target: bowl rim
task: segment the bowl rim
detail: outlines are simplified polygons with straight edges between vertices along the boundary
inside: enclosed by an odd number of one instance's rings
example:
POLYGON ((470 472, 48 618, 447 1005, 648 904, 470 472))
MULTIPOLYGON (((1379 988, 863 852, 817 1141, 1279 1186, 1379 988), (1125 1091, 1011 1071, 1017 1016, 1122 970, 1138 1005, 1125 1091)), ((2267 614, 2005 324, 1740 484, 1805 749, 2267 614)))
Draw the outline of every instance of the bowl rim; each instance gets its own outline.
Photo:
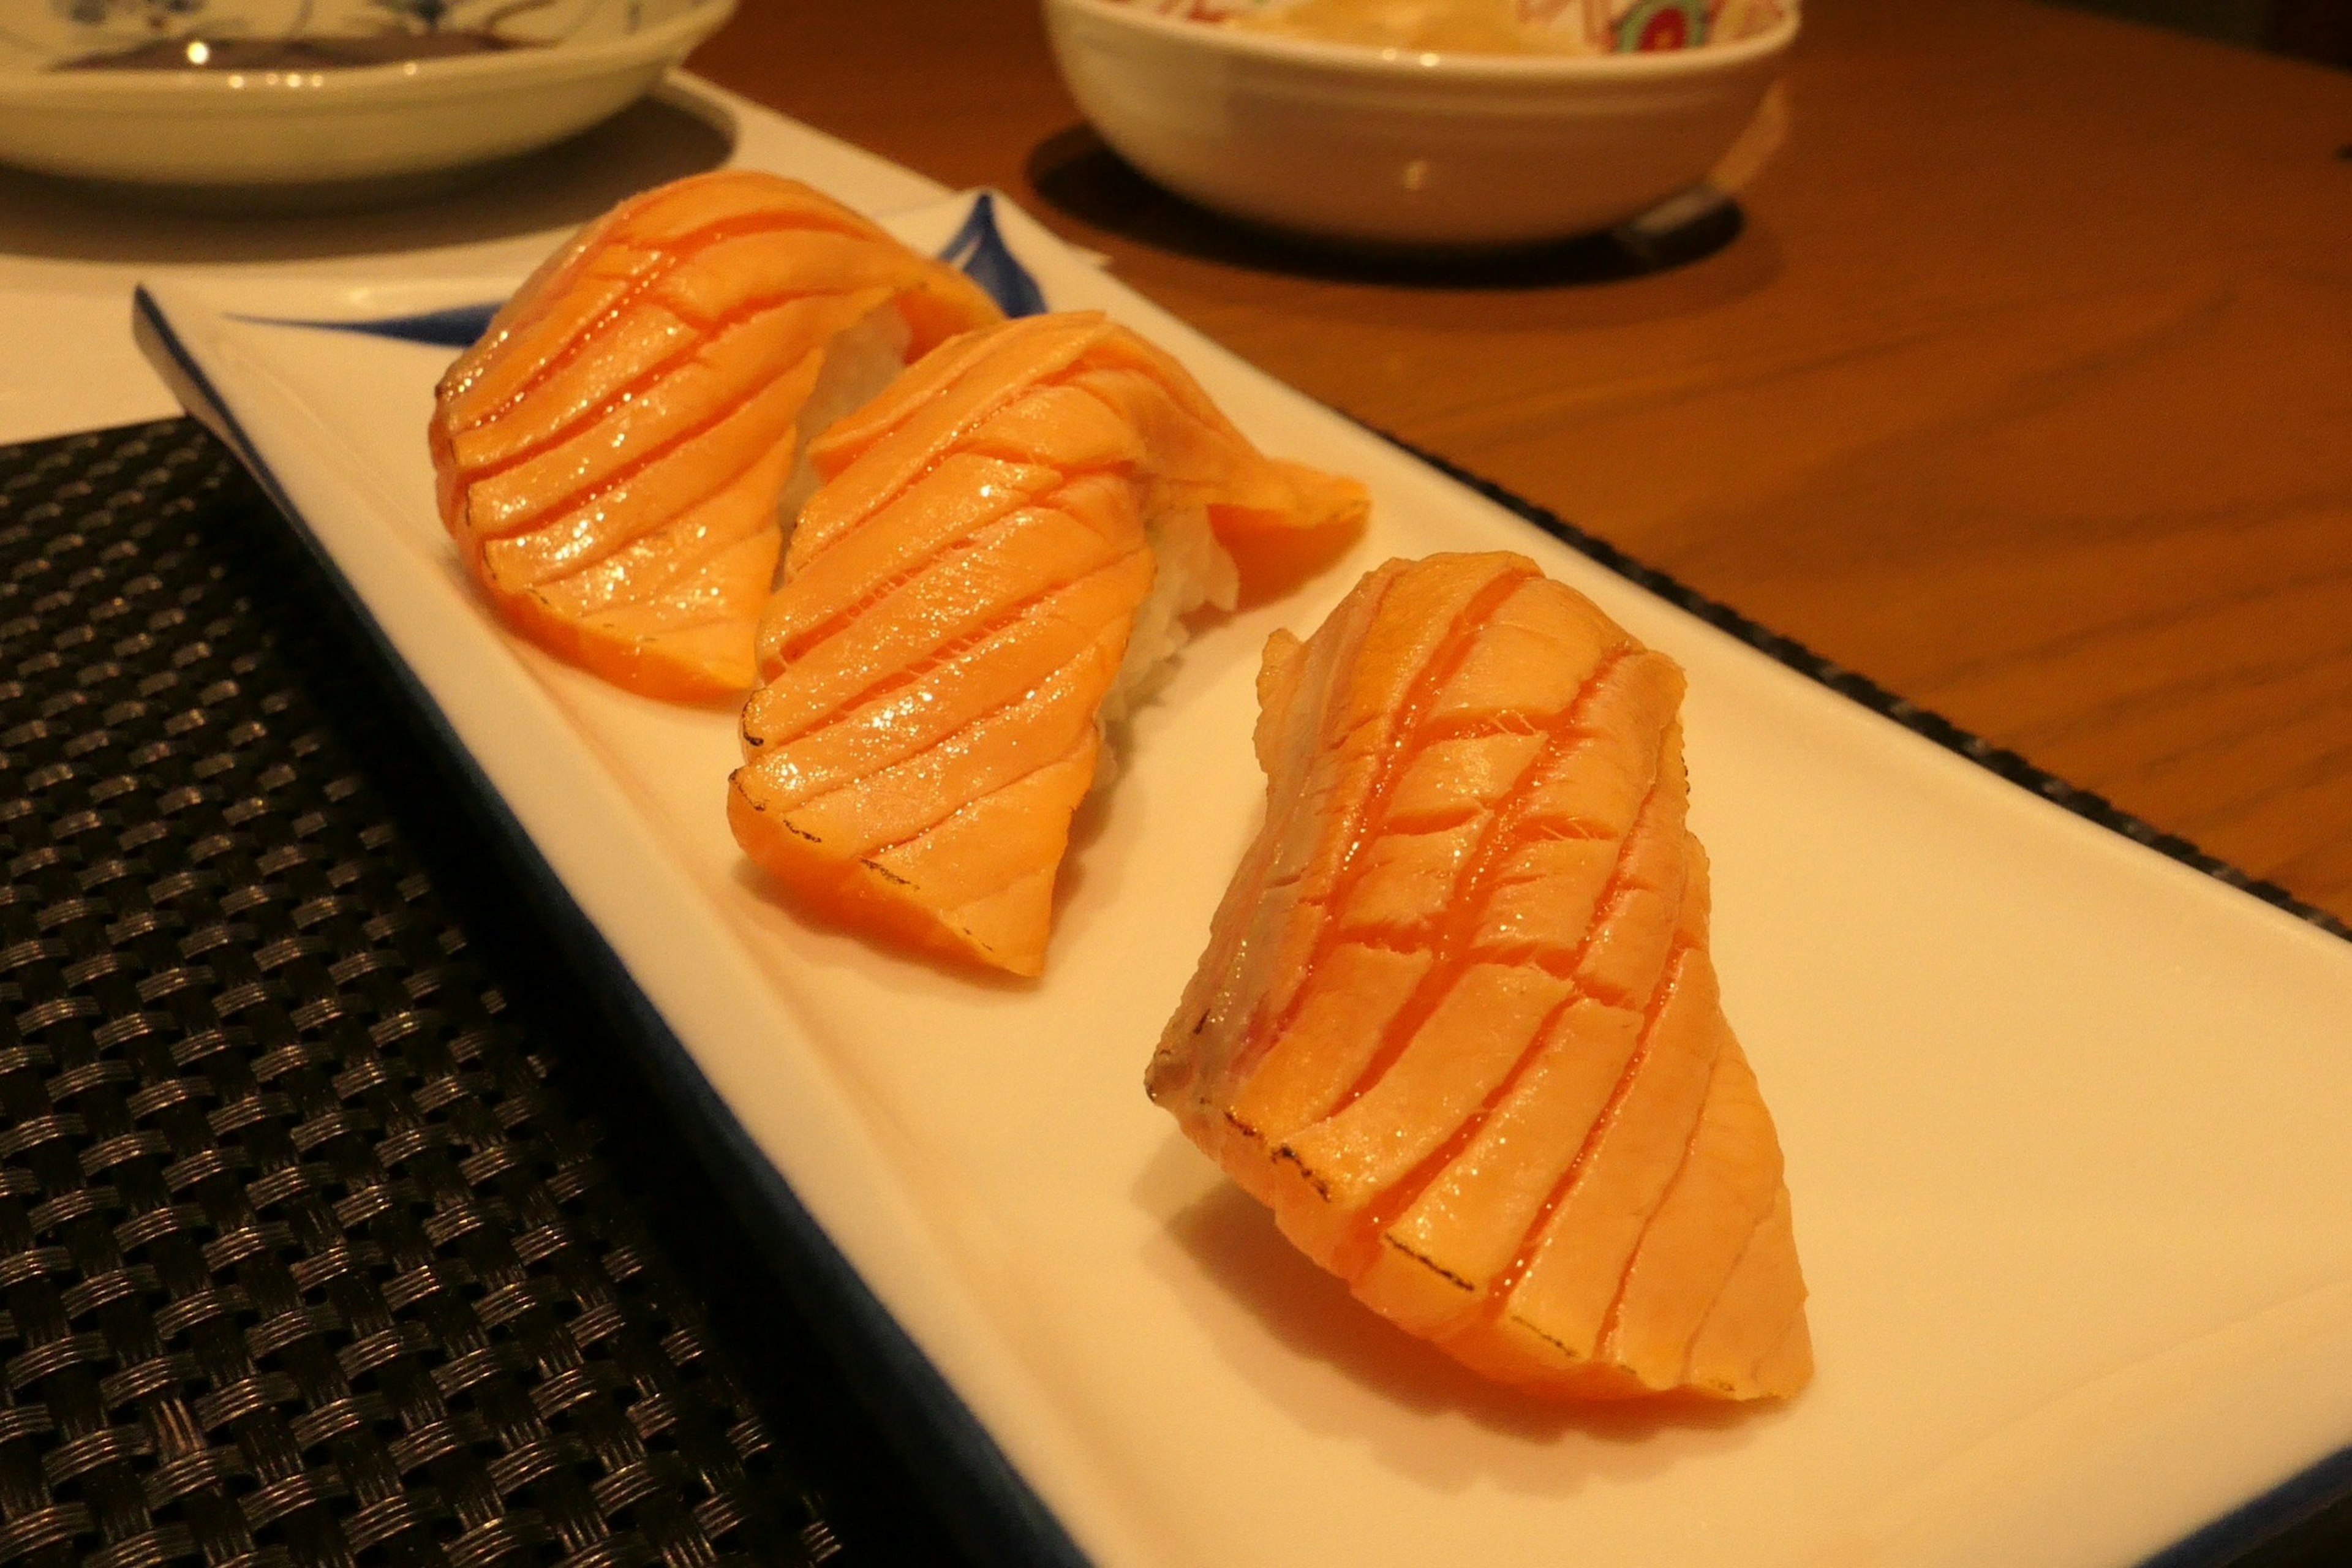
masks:
POLYGON ((682 54, 731 17, 739 0, 689 0, 677 15, 634 33, 587 42, 560 42, 500 51, 373 65, 323 68, 318 70, 226 72, 0 69, 0 105, 12 109, 101 107, 138 100, 170 101, 186 109, 314 105, 322 101, 526 83, 541 78, 561 79, 636 65, 674 51, 682 54))
POLYGON ((1763 32, 1730 43, 1675 49, 1598 54, 1512 55, 1419 50, 1312 39, 1225 27, 1149 11, 1129 0, 1043 0, 1047 12, 1066 11, 1155 36, 1202 52, 1223 52, 1332 72, 1418 79, 1505 80, 1550 82, 1643 80, 1706 74, 1747 65, 1786 50, 1800 32, 1801 7, 1795 5, 1780 22, 1763 32))

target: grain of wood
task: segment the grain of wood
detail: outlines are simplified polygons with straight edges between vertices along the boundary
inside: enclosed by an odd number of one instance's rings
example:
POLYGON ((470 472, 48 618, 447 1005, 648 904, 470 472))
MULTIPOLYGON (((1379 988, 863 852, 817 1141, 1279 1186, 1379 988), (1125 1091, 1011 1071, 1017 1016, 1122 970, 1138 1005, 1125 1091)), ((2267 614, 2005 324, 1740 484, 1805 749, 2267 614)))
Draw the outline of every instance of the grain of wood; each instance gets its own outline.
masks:
POLYGON ((1774 627, 2330 910, 2352 918, 2352 75, 2020 0, 1923 6, 1900 0, 1813 0, 1788 80, 1786 145, 1744 192, 1745 229, 1704 260, 1639 277, 1593 246, 1495 265, 1403 270, 1307 253, 1248 235, 1160 194, 1101 150, 1060 88, 1032 0, 868 0, 859 5, 745 5, 693 64, 730 88, 955 185, 998 184, 1069 238, 1108 253, 1121 277, 1276 375, 1557 510, 1774 627))

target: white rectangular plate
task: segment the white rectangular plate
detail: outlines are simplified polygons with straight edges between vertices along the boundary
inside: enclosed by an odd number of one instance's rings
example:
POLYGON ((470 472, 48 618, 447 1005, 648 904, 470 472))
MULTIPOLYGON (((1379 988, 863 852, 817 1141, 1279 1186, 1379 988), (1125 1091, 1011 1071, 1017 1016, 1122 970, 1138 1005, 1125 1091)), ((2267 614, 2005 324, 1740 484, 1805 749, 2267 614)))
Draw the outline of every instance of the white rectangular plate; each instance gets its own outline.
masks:
MULTIPOLYGON (((373 318, 500 298, 515 279, 152 280, 148 310, 553 871, 621 959, 730 1113, 1086 1552, 1105 1564, 1515 1563, 2124 1563, 2147 1555, 2352 1441, 2352 946, 2033 796, 1712 629, 1232 357, 1009 213, 1007 232, 1055 306, 1102 308, 1175 353, 1264 447, 1366 480, 1376 521, 1346 559, 1290 595, 1207 626, 1126 742, 1120 779, 1083 823, 1044 981, 976 982, 797 921, 749 875, 722 819, 732 719, 639 700, 540 655, 483 612, 437 523, 422 430, 448 350, 248 318, 373 318), (1819 1381, 1787 1406, 1680 1416, 1543 1405, 1485 1384, 1356 1307, 1144 1100, 1139 1077, 1261 805, 1249 742, 1258 650, 1276 626, 1311 630, 1362 571, 1391 555, 1496 547, 1523 551, 1686 667, 1693 823, 1717 866, 1717 949, 1727 1004, 1780 1123, 1811 1298, 1819 1381)), ((910 241, 936 247, 964 212, 961 202, 890 220, 910 241)), ((835 194, 884 205, 847 171, 835 194)))

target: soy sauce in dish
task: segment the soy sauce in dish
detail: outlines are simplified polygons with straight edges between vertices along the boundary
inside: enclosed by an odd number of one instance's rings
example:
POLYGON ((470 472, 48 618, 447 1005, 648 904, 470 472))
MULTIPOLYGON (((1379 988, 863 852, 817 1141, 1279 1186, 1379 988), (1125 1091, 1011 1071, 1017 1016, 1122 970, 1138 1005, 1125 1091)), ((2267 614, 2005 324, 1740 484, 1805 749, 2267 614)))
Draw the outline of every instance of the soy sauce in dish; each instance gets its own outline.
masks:
POLYGON ((480 30, 444 31, 283 38, 160 38, 130 48, 76 57, 51 67, 57 70, 311 71, 394 64, 494 52, 536 46, 480 30))

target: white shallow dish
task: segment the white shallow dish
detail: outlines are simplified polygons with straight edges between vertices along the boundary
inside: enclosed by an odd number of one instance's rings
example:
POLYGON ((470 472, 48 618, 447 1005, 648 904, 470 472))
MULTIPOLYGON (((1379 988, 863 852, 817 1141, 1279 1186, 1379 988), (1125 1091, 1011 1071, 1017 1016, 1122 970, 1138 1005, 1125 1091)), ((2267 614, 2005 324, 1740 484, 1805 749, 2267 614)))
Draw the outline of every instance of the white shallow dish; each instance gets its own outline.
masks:
MULTIPOLYGON (((796 921, 746 875, 719 809, 735 744, 730 717, 639 700, 538 654, 485 615, 436 524, 421 431, 446 349, 279 321, 403 318, 494 300, 515 280, 152 280, 142 308, 153 351, 272 486, 510 817, 682 1047, 688 1098, 721 1119, 711 1153, 751 1196, 803 1207, 1082 1552, 1103 1564, 2123 1564, 2156 1554, 2340 1450, 2352 1426, 2352 945, 2033 796, 1715 630, 1219 350, 1012 214, 1007 233, 1054 305, 1102 307, 1171 350, 1267 448, 1364 478, 1377 519, 1347 559, 1293 595, 1206 628, 1133 731, 1116 792, 1076 852, 1046 977, 1035 985, 973 983, 796 921), (1727 1002, 1785 1141, 1821 1371, 1786 1407, 1675 1416, 1539 1405, 1487 1386, 1364 1312, 1294 1251, 1140 1094, 1139 1073, 1261 805, 1248 745, 1257 650, 1273 627, 1315 626, 1362 569, 1391 554, 1520 549, 1688 668, 1693 822, 1717 865, 1717 949, 1727 1002)), ((887 218, 909 241, 936 249, 963 221, 968 198, 887 218)), ((2199 1561, 2235 1523, 2174 1547, 2168 1564, 2199 1561)), ((869 189, 851 167, 833 188, 854 204, 869 189)))
POLYGON ((1109 145, 1147 175, 1203 205, 1259 225, 1332 239, 1393 247, 1488 247, 1550 240, 1607 229, 1701 182, 1754 117, 1799 30, 1796 12, 1752 38, 1659 52, 1524 57, 1427 53, 1269 35, 1159 15, 1124 0, 1043 0, 1048 33, 1059 68, 1082 111, 1109 145))
POLYGON ((11 8, 0 20, 0 162, 51 174, 227 194, 344 187, 425 176, 526 153, 597 123, 639 98, 730 15, 735 0, 562 0, 532 7, 464 0, 446 7, 453 30, 513 13, 496 26, 499 34, 529 47, 389 65, 306 70, 53 70, 59 62, 145 42, 160 16, 176 37, 269 38, 373 32, 399 26, 401 14, 430 8, 396 0, 208 0, 175 11, 93 3, 11 8))

